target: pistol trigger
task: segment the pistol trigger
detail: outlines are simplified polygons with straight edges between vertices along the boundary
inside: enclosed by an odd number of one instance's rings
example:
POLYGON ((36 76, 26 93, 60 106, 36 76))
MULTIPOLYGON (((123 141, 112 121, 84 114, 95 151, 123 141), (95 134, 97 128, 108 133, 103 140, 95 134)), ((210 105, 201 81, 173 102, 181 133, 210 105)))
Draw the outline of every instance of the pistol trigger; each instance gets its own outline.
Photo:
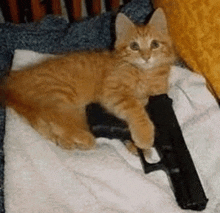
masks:
POLYGON ((160 170, 164 170, 165 168, 162 162, 162 160, 157 163, 148 163, 145 158, 142 150, 138 148, 138 155, 139 153, 141 163, 145 174, 147 174, 153 171, 160 170))

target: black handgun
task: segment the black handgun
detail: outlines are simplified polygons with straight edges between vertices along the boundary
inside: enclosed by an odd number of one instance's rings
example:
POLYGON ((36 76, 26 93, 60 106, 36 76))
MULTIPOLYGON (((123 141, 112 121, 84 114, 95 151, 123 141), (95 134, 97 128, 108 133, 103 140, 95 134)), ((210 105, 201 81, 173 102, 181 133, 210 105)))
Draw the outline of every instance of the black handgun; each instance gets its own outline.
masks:
MULTIPOLYGON (((146 108, 155 126, 156 131, 154 145, 160 157, 160 161, 157 163, 151 164, 147 162, 143 154, 142 150, 138 149, 138 150, 145 174, 157 170, 164 170, 167 174, 172 186, 177 202, 182 209, 188 209, 200 211, 205 209, 208 200, 206 196, 197 173, 193 162, 184 140, 181 130, 172 107, 172 100, 165 94, 151 97, 146 108)), ((131 140, 131 136, 127 124, 123 121, 110 114, 98 104, 92 104, 87 107, 88 122, 91 130, 96 137, 116 138, 122 140, 122 141, 131 140)))

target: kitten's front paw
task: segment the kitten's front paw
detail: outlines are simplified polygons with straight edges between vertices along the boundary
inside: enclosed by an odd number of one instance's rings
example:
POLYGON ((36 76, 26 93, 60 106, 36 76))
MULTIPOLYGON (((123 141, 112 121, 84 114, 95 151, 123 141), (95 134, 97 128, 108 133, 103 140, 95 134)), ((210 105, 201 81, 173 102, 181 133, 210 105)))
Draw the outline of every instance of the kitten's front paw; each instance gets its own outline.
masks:
MULTIPOLYGON (((125 140, 125 145, 129 152, 133 154, 134 155, 138 156, 139 155, 138 148, 134 143, 133 141, 127 140, 126 142, 125 140)), ((143 150, 142 148, 143 155, 144 153, 145 158, 149 158, 151 155, 151 150, 149 149, 145 149, 143 150)))
POLYGON ((142 149, 148 149, 152 148, 153 144, 154 144, 155 130, 154 126, 152 122, 150 122, 144 125, 136 125, 135 127, 131 128, 131 135, 134 142, 136 146, 142 149))

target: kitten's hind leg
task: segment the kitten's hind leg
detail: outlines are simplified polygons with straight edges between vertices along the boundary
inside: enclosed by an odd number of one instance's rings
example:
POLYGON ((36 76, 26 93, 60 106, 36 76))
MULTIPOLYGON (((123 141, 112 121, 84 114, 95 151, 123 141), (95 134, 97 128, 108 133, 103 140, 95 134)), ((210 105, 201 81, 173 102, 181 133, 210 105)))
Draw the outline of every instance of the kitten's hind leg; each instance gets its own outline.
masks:
POLYGON ((94 136, 90 133, 86 118, 86 116, 84 108, 79 109, 66 107, 67 108, 51 109, 46 111, 45 116, 41 116, 44 118, 38 123, 45 124, 43 125, 38 125, 38 131, 43 134, 50 137, 48 138, 60 146, 65 149, 74 149, 76 148, 85 150, 87 149, 91 149, 95 147, 95 140, 94 136))

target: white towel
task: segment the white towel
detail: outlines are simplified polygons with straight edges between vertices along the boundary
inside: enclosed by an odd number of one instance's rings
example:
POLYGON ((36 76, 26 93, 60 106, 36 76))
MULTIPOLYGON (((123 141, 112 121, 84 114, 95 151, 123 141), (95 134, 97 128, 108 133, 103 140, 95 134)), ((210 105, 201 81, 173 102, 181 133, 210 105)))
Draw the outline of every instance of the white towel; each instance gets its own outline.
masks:
MULTIPOLYGON (((89 151, 64 151, 52 143, 44 139, 15 113, 7 108, 6 133, 4 142, 5 158, 5 207, 7 213, 99 213, 169 213, 194 212, 189 210, 182 210, 177 204, 166 175, 162 170, 145 175, 143 172, 139 158, 130 154, 119 140, 111 140, 103 138, 97 139, 98 149, 89 151)), ((220 109, 211 94, 207 89, 203 78, 185 69, 173 67, 171 71, 169 96, 173 99, 173 105, 186 142, 194 162, 209 201, 203 213, 220 213, 220 109)), ((25 50, 16 50, 13 62, 13 69, 17 69, 46 57, 45 55, 25 50)), ((152 161, 156 160, 157 156, 155 152, 152 157, 152 161)))

